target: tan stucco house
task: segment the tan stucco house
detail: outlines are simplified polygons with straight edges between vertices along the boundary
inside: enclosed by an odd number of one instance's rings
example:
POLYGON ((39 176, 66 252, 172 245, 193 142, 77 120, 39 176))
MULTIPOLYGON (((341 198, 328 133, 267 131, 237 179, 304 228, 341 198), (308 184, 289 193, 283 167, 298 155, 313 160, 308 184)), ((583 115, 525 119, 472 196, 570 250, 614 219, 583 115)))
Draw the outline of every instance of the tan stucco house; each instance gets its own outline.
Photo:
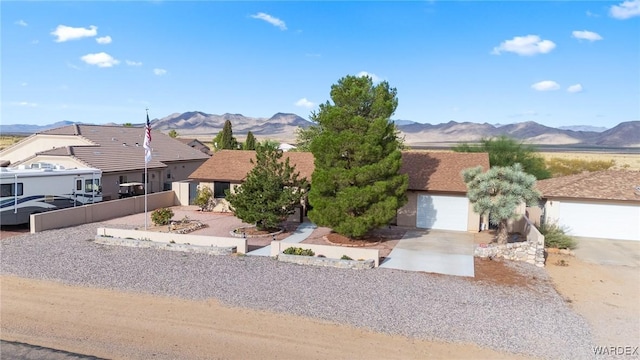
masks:
POLYGON ((538 222, 552 222, 566 228, 570 235, 585 237, 640 241, 640 171, 608 170, 607 171, 591 172, 537 181, 537 187, 542 194, 541 208, 542 216, 538 222))
MULTIPOLYGON (((144 175, 145 164, 143 143, 145 134, 144 128, 136 127, 89 125, 79 125, 75 124, 36 133, 9 147, 0 151, 0 159, 10 162, 10 166, 27 165, 40 162, 58 164, 68 168, 94 167, 102 170, 102 192, 105 200, 118 198, 119 184, 129 182, 145 182, 144 175)), ((170 188, 171 182, 184 180, 210 157, 206 154, 158 131, 152 131, 152 160, 147 164, 148 178, 148 192, 155 192, 170 188)))
MULTIPOLYGON (((402 155, 403 164, 400 171, 409 176, 408 203, 397 211, 397 225, 448 230, 469 231, 480 231, 480 217, 473 210, 466 196, 466 186, 460 173, 465 168, 481 166, 485 171, 489 169, 489 159, 487 153, 465 153, 414 151, 405 151, 402 155)), ((218 199, 224 198, 224 190, 240 186, 253 166, 250 159, 255 159, 255 151, 222 150, 217 152, 188 177, 210 187, 218 199)), ((310 180, 312 185, 312 174, 315 166, 312 153, 298 152, 285 152, 283 158, 289 158, 291 164, 295 165, 301 176, 310 180)))

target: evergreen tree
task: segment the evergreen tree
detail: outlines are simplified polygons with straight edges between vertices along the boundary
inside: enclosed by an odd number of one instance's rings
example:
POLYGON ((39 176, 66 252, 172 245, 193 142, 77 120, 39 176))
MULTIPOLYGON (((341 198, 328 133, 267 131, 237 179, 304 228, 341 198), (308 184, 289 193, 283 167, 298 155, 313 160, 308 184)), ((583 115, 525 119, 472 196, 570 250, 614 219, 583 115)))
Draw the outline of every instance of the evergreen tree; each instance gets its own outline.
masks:
POLYGON ((333 103, 328 102, 320 105, 318 113, 312 113, 312 119, 321 129, 312 139, 310 148, 315 158, 315 168, 309 198, 312 209, 307 216, 319 226, 326 226, 343 235, 355 238, 363 236, 371 230, 387 224, 396 216, 397 209, 406 203, 406 191, 408 187, 408 176, 399 174, 401 163, 400 141, 396 127, 390 119, 397 106, 396 90, 385 81, 374 86, 371 77, 346 76, 332 86, 330 95, 333 103))
POLYGON ((247 136, 244 145, 244 150, 255 150, 256 146, 256 140, 252 132, 250 130, 247 134, 247 136))
POLYGON ((226 120, 224 124, 222 132, 217 134, 213 141, 213 145, 214 151, 225 149, 238 150, 238 143, 235 137, 233 136, 232 127, 230 120, 226 120))
POLYGON ((455 152, 486 152, 489 154, 490 166, 498 166, 502 167, 511 166, 516 163, 520 163, 523 167, 524 171, 535 176, 539 180, 546 179, 551 177, 551 173, 547 168, 543 157, 536 153, 536 149, 532 146, 524 144, 506 136, 502 136, 492 139, 482 139, 479 145, 472 145, 465 143, 452 147, 455 152))
POLYGON ((281 159, 283 155, 277 148, 268 144, 257 145, 255 165, 248 175, 245 182, 232 193, 227 190, 226 198, 237 217, 247 223, 255 223, 258 229, 270 229, 275 228, 290 215, 295 212, 295 208, 299 205, 308 188, 307 178, 299 179, 299 173, 295 171, 295 166, 291 166, 287 157, 283 162, 281 159))
POLYGON ((490 223, 498 225, 497 242, 501 244, 506 244, 508 239, 507 225, 509 219, 518 217, 514 210, 523 202, 529 205, 535 205, 540 197, 540 193, 535 188, 536 177, 525 172, 520 164, 504 167, 494 166, 486 172, 482 173, 482 167, 471 168, 463 170, 462 175, 468 189, 467 195, 475 212, 483 216, 488 214, 490 223))

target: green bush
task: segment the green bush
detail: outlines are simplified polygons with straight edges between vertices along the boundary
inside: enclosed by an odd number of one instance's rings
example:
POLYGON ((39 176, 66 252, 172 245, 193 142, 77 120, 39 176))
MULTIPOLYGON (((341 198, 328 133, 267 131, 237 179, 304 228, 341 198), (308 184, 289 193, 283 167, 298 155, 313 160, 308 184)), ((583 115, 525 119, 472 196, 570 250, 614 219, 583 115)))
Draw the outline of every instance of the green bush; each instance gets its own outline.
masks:
POLYGON ((308 249, 305 249, 297 247, 289 247, 282 252, 285 254, 293 255, 310 256, 314 256, 315 254, 312 250, 308 249))
POLYGON ((169 208, 161 208, 154 210, 151 215, 151 219, 153 223, 157 226, 166 225, 168 225, 171 219, 174 215, 173 211, 169 208))
POLYGON ((576 159, 554 158, 550 158, 546 163, 547 168, 551 173, 553 177, 566 176, 568 175, 579 174, 585 171, 591 172, 607 170, 615 166, 615 160, 598 160, 576 159))
POLYGON ((207 186, 202 185, 197 187, 197 192, 196 197, 194 200, 194 204, 200 207, 201 211, 212 211, 210 202, 212 198, 213 194, 211 188, 207 186))
POLYGON ((545 247, 549 248, 568 249, 574 249, 577 247, 577 243, 575 239, 565 233, 566 229, 562 227, 555 223, 544 223, 539 229, 540 233, 545 236, 545 247))
POLYGON ((352 258, 346 255, 344 255, 339 259, 344 260, 353 260, 352 258))

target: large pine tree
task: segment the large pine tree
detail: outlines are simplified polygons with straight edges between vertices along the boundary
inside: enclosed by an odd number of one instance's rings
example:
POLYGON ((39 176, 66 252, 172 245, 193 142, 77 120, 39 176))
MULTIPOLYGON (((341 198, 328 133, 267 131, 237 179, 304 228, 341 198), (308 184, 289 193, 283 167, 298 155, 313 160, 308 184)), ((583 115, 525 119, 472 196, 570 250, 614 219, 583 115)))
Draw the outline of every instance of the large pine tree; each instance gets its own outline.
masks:
POLYGON ((399 173, 401 162, 400 141, 396 127, 390 119, 397 106, 396 90, 385 81, 375 85, 370 77, 345 76, 332 86, 330 94, 332 102, 321 104, 318 112, 311 115, 312 120, 317 123, 321 130, 311 141, 310 148, 315 158, 315 167, 309 199, 312 209, 307 216, 319 226, 326 226, 343 235, 354 238, 362 237, 371 230, 387 224, 396 216, 396 210, 406 203, 406 192, 408 185, 408 177, 399 173))

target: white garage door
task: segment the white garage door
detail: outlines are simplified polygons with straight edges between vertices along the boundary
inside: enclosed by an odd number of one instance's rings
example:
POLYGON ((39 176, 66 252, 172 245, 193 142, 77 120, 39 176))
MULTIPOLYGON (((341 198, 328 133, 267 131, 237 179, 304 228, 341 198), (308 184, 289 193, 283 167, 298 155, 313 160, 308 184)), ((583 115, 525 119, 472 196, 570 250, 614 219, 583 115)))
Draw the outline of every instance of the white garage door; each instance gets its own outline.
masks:
POLYGON ((559 224, 568 227, 569 234, 577 236, 625 240, 636 240, 640 241, 640 206, 624 205, 581 203, 583 202, 560 201, 559 206, 559 224))
POLYGON ((417 215, 416 226, 422 228, 449 230, 467 231, 468 211, 468 199, 463 196, 424 195, 418 195, 417 208, 417 215))

